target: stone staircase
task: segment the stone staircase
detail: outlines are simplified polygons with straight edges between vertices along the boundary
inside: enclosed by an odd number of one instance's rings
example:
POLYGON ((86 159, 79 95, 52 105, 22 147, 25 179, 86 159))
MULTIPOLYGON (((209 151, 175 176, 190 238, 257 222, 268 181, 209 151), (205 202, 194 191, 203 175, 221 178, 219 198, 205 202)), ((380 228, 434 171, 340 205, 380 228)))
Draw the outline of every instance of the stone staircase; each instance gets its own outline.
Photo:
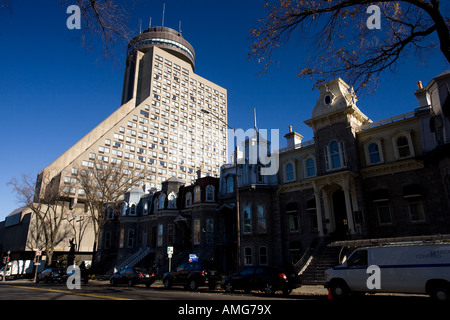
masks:
POLYGON ((321 285, 325 283, 324 274, 325 270, 339 264, 339 254, 342 247, 329 247, 324 243, 317 248, 310 257, 308 265, 300 271, 299 276, 302 281, 302 285, 321 285))

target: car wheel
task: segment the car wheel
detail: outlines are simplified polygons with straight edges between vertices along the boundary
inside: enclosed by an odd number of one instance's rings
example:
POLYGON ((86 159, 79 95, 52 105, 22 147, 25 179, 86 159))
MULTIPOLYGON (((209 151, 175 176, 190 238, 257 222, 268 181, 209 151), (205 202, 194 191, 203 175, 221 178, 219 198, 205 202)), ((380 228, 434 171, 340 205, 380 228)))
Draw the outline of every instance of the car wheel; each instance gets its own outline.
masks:
POLYGON ((111 286, 115 286, 116 285, 116 281, 113 279, 111 279, 110 282, 111 286))
POLYGON ((132 287, 133 285, 133 280, 129 279, 131 280, 128 280, 128 287, 132 287))
POLYGON ((230 293, 234 292, 234 288, 232 284, 230 283, 232 282, 226 282, 224 286, 224 289, 226 293, 230 293))
POLYGON ((167 278, 163 280, 164 288, 166 289, 170 289, 171 287, 171 283, 169 279, 167 278))
POLYGON ((275 292, 272 284, 268 282, 264 286, 264 291, 265 295, 273 295, 275 292))
POLYGON ((189 290, 192 291, 196 291, 198 289, 198 285, 196 280, 194 279, 190 279, 189 284, 189 290))
POLYGON ((348 296, 350 292, 349 288, 348 287, 344 281, 336 281, 331 284, 330 289, 333 299, 342 299, 348 296))
POLYGON ((430 296, 433 300, 440 301, 445 301, 449 300, 449 288, 445 286, 441 285, 443 286, 437 286, 433 287, 430 291, 430 296))

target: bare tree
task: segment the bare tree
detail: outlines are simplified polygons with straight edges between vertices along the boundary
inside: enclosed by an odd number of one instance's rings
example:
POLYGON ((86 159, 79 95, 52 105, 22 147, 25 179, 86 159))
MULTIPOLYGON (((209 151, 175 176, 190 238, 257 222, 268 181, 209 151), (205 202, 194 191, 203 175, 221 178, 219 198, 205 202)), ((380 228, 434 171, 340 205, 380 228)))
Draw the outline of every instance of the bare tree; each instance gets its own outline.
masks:
POLYGON ((429 51, 440 50, 445 58, 446 62, 450 62, 450 21, 448 16, 444 16, 445 9, 442 9, 438 0, 402 0, 398 1, 352 0, 330 0, 326 1, 306 0, 279 0, 270 9, 266 18, 261 21, 262 25, 250 31, 254 39, 249 56, 264 64, 265 73, 272 61, 274 50, 288 43, 293 34, 303 41, 305 52, 311 48, 315 49, 306 60, 301 62, 304 66, 299 70, 298 77, 308 76, 316 79, 316 86, 331 77, 341 76, 358 90, 365 88, 376 89, 380 73, 390 70, 395 71, 398 63, 412 54, 417 54, 424 62, 429 51), (367 24, 371 13, 369 6, 376 5, 375 9, 380 9, 381 29, 373 28, 367 24))
POLYGON ((105 164, 100 161, 95 161, 90 168, 81 170, 78 180, 80 186, 84 191, 84 200, 90 220, 94 230, 94 242, 93 249, 94 257, 97 250, 98 239, 100 232, 108 219, 106 211, 108 204, 114 204, 122 200, 125 193, 135 186, 140 186, 145 178, 146 170, 134 170, 121 161, 114 163, 105 164))
MULTIPOLYGON (((127 15, 125 5, 129 8, 134 5, 134 1, 122 0, 78 0, 74 1, 64 0, 60 0, 61 5, 64 9, 73 4, 79 7, 82 21, 81 25, 82 43, 86 44, 86 38, 91 37, 96 40, 99 37, 102 41, 105 55, 111 54, 112 43, 118 40, 122 40, 129 41, 130 36, 130 32, 127 26, 127 15)), ((6 9, 13 15, 13 7, 10 0, 1 0, 0 5, 0 9, 6 9)))
POLYGON ((69 210, 69 203, 64 200, 65 196, 62 190, 50 190, 56 187, 44 178, 47 178, 42 176, 42 182, 48 184, 48 191, 45 197, 38 197, 36 193, 36 180, 24 174, 20 180, 13 178, 7 184, 12 187, 19 201, 25 206, 30 209, 32 214, 30 222, 30 230, 27 245, 29 249, 36 249, 44 250, 47 257, 47 265, 51 264, 55 248, 71 235, 70 230, 64 222, 65 218, 65 212, 69 210))
MULTIPOLYGON (((124 10, 123 6, 119 5, 117 0, 77 0, 76 3, 80 9, 83 22, 82 27, 83 37, 90 36, 102 38, 105 54, 111 53, 111 44, 118 39, 129 40, 129 31, 126 25, 127 19, 126 11, 124 10)), ((73 1, 63 0, 61 5, 65 7, 73 1)), ((126 3, 129 7, 130 2, 126 3)))

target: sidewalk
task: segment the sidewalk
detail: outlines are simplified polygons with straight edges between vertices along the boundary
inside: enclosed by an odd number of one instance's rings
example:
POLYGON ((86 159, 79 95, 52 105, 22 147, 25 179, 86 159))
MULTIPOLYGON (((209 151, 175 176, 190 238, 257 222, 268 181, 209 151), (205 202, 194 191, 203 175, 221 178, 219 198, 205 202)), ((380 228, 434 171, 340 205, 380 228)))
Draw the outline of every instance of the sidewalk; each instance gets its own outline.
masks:
MULTIPOLYGON (((294 289, 291 294, 294 295, 323 295, 327 296, 328 294, 328 289, 324 288, 324 286, 322 285, 304 285, 299 288, 294 289)), ((163 287, 162 281, 158 281, 154 283, 153 282, 152 287, 163 287)))
POLYGON ((328 294, 328 289, 327 289, 322 285, 302 285, 300 288, 294 289, 292 293, 290 294, 307 295, 323 295, 327 296, 328 294))

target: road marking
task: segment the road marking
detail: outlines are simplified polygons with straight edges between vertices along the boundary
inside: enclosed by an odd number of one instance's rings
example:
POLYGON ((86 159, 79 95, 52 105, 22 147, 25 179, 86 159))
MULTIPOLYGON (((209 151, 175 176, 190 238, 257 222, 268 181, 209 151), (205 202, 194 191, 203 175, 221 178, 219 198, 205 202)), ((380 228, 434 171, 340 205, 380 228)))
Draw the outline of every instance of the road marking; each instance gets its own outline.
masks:
POLYGON ((50 289, 31 287, 26 286, 8 285, 4 285, 6 286, 18 288, 34 290, 51 292, 68 294, 73 295, 85 296, 95 298, 105 299, 112 300, 132 300, 134 299, 123 298, 110 296, 84 293, 73 291, 62 290, 50 289))

